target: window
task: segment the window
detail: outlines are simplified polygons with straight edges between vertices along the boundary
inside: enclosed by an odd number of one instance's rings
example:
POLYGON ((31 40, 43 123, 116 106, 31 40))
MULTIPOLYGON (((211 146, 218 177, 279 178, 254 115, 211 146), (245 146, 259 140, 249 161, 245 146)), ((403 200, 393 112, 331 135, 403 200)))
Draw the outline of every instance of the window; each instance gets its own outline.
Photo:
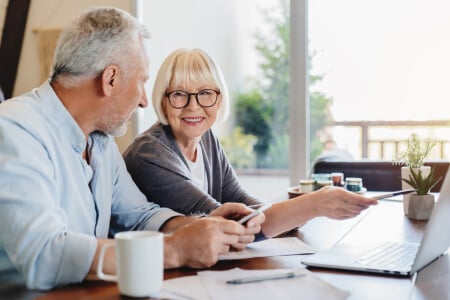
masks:
POLYGON ((333 99, 331 108, 332 120, 323 138, 335 141, 337 147, 347 150, 356 159, 362 158, 391 160, 397 151, 412 132, 435 138, 442 147, 436 147, 431 159, 448 158, 450 154, 448 140, 450 128, 448 122, 450 116, 443 105, 450 96, 450 88, 447 83, 448 79, 450 42, 447 38, 450 32, 450 2, 443 0, 423 0, 369 1, 347 0, 342 1, 322 0, 309 1, 309 29, 310 51, 316 53, 314 60, 312 71, 325 76, 315 87, 333 99))

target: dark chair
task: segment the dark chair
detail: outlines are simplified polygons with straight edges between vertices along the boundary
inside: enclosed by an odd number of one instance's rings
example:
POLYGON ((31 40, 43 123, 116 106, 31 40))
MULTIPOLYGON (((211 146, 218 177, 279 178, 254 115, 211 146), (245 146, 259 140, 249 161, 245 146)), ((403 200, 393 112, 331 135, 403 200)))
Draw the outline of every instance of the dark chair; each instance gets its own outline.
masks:
POLYGON ((1 87, 0 85, 0 103, 1 103, 5 100, 2 88, 1 87))
MULTIPOLYGON (((393 165, 391 161, 356 160, 350 161, 320 161, 314 164, 312 169, 312 173, 325 173, 340 172, 344 173, 344 177, 358 177, 362 178, 364 187, 365 187, 370 191, 391 191, 400 190, 402 186, 401 175, 401 165, 393 165)), ((434 167, 436 177, 445 176, 449 167, 450 162, 444 161, 438 161, 436 162, 426 162, 425 165, 434 167)), ((432 190, 432 192, 439 192, 443 182, 442 179, 432 190)))

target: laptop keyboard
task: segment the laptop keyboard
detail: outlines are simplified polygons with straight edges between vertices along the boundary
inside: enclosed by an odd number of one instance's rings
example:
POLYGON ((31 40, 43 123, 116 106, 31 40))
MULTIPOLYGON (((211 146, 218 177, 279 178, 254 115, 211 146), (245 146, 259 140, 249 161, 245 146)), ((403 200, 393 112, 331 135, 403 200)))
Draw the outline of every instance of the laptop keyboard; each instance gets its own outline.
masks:
POLYGON ((369 267, 375 267, 381 269, 404 269, 412 266, 415 257, 418 250, 419 244, 415 243, 387 242, 381 246, 358 258, 355 262, 361 265, 369 267))

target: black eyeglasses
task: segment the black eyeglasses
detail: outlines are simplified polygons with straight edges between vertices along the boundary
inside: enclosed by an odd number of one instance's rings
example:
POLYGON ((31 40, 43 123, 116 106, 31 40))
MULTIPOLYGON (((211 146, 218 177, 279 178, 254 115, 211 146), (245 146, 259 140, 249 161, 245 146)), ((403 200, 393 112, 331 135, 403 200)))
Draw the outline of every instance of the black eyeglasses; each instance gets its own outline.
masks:
POLYGON ((168 99, 170 104, 173 108, 180 109, 187 107, 189 105, 191 96, 194 95, 197 102, 199 106, 204 107, 211 107, 215 105, 217 101, 220 91, 209 89, 205 89, 195 93, 189 93, 185 91, 179 90, 172 91, 165 94, 168 99))

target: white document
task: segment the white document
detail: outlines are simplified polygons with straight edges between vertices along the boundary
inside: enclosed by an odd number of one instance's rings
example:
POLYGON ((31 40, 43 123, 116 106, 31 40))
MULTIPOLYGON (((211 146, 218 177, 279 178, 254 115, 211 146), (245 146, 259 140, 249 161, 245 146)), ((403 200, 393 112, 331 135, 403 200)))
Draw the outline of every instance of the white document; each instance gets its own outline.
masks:
POLYGON ((264 240, 259 242, 251 243, 247 245, 246 249, 239 251, 232 251, 220 256, 218 260, 228 260, 243 259, 257 257, 264 257, 284 255, 288 255, 309 254, 316 253, 316 251, 308 245, 303 242, 295 237, 285 237, 283 238, 275 238, 264 240))
POLYGON ((198 275, 194 276, 189 276, 181 277, 164 281, 163 284, 162 290, 157 297, 163 299, 180 300, 211 300, 207 292, 204 288, 198 275))
POLYGON ((317 299, 338 300, 345 299, 349 296, 348 292, 341 290, 322 280, 311 272, 304 268, 298 269, 247 270, 236 268, 228 271, 207 271, 197 272, 200 278, 204 289, 206 289, 211 300, 246 300, 251 299, 266 300, 281 299, 285 300, 312 299, 317 299), (230 284, 226 281, 238 279, 271 275, 284 274, 288 272, 297 272, 305 275, 292 278, 278 279, 239 284, 230 284))
POLYGON ((322 280, 311 272, 304 268, 296 269, 249 270, 244 270, 236 268, 228 271, 207 271, 199 272, 197 276, 189 276, 172 279, 164 281, 162 290, 158 297, 174 300, 230 300, 251 299, 266 300, 281 299, 285 300, 296 299, 316 299, 339 300, 346 299, 350 293, 337 288, 322 280), (305 276, 292 278, 270 280, 236 285, 226 283, 226 281, 251 277, 260 276, 283 274, 289 272, 304 273, 305 276))

